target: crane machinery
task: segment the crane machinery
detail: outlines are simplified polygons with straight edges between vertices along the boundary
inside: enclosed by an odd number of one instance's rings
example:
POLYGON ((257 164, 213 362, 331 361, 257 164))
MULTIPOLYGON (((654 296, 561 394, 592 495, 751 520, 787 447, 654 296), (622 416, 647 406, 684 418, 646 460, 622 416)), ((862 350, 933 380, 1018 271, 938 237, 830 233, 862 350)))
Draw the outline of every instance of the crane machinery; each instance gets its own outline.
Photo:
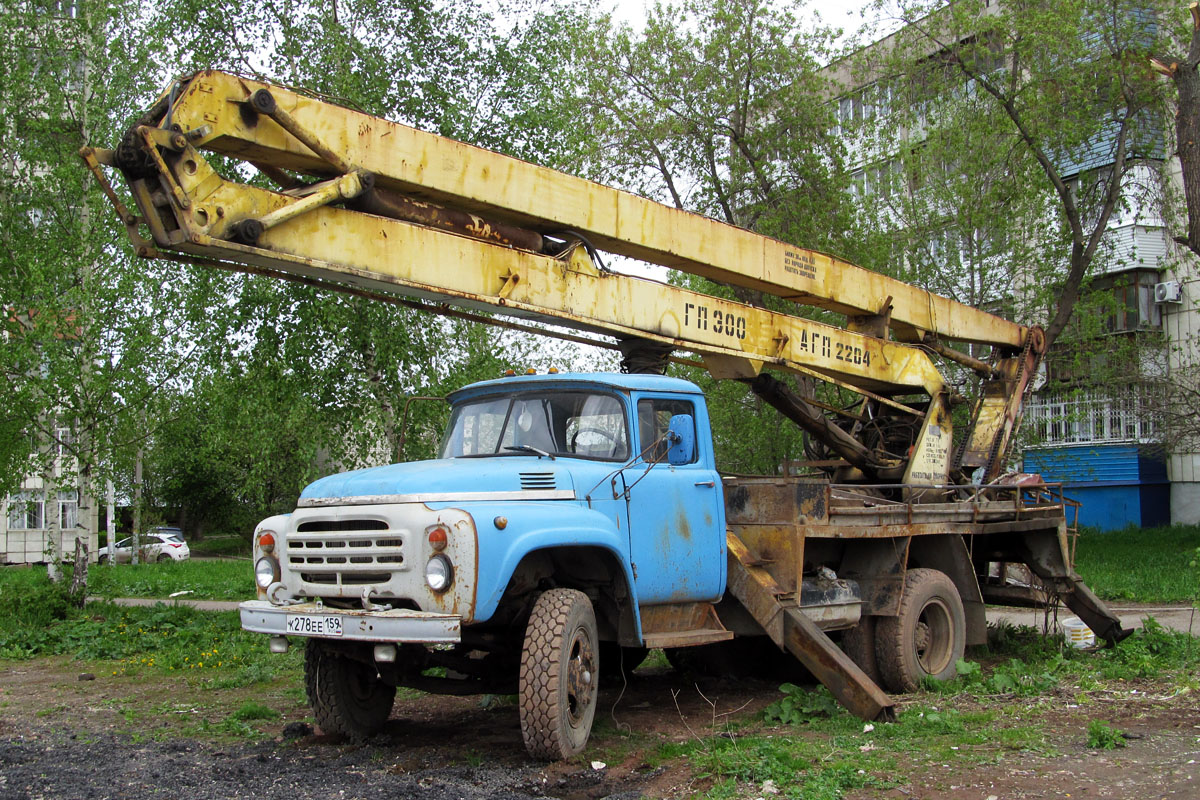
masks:
POLYGON ((447 693, 517 692, 525 747, 536 757, 565 758, 586 746, 602 677, 636 667, 649 647, 690 668, 760 660, 758 646, 809 670, 851 710, 868 720, 891 715, 891 692, 952 676, 965 646, 986 640, 985 603, 1032 604, 1059 598, 1110 644, 1128 633, 1071 569, 1062 487, 1000 478, 1045 344, 1041 329, 1015 323, 843 261, 585 180, 343 107, 298 91, 215 70, 176 81, 112 149, 83 148, 81 154, 116 210, 138 255, 259 273, 450 314, 554 324, 539 333, 589 332, 621 349, 623 374, 520 375, 468 386, 450 395, 451 417, 438 460, 332 474, 305 488, 293 513, 265 519, 253 532, 257 599, 241 604, 242 627, 267 634, 273 651, 304 641, 307 695, 323 730, 353 737, 369 735, 385 724, 398 685, 447 693), (822 447, 824 477, 721 475, 716 466, 705 398, 695 384, 660 374, 677 351, 691 352, 714 378, 742 381, 822 447), (790 301, 788 314, 608 270, 599 251, 615 253, 790 301), (979 376, 965 426, 954 428, 946 364, 979 376), (850 408, 831 407, 797 391, 788 374, 828 381, 859 398, 850 408), (1009 563, 1025 565, 1037 584, 1005 580, 1009 563), (803 305, 824 310, 838 325, 799 315, 803 305), (975 358, 950 343, 981 344, 991 357, 975 358), (250 184, 248 166, 267 177, 273 188, 250 184), (122 176, 127 194, 112 188, 110 168, 122 176))

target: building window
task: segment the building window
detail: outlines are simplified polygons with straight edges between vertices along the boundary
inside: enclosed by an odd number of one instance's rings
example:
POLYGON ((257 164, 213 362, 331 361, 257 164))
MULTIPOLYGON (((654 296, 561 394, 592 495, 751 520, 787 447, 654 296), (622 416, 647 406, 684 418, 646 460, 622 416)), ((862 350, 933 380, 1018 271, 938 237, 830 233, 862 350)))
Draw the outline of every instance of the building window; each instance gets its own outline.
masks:
POLYGON ((871 194, 871 187, 867 172, 864 170, 856 170, 850 174, 850 188, 852 196, 859 199, 865 198, 871 194))
POLYGON ((1160 279, 1158 272, 1153 270, 1138 270, 1098 278, 1091 284, 1091 294, 1101 296, 1107 301, 1101 308, 1105 315, 1104 330, 1110 333, 1118 333, 1161 328, 1161 307, 1154 302, 1154 286, 1160 279))
POLYGON ((30 4, 31 10, 35 13, 43 15, 64 18, 76 18, 78 14, 78 0, 33 0, 30 4))
POLYGON ((77 490, 60 490, 58 494, 60 507, 60 519, 59 523, 60 529, 65 530, 76 528, 78 527, 78 514, 79 506, 77 490))
POLYGON ((68 428, 58 427, 55 431, 55 436, 56 440, 55 447, 58 457, 69 457, 73 455, 75 439, 73 431, 68 428))
POLYGON ((1083 444, 1149 442, 1158 440, 1161 433, 1161 424, 1154 395, 1148 389, 1132 387, 1127 392, 1111 393, 1100 391, 1073 391, 1045 393, 1034 396, 1026 411, 1026 417, 1039 441, 1037 446, 1057 446, 1083 444))
POLYGON ((9 497, 8 528, 12 530, 38 530, 44 528, 44 494, 39 491, 25 491, 9 497))
POLYGON ((887 199, 891 197, 894 187, 893 183, 896 167, 893 161, 884 161, 871 168, 868 172, 867 180, 873 192, 887 199))
POLYGON ((893 106, 894 92, 891 84, 871 84, 860 88, 838 99, 836 114, 840 132, 844 134, 854 129, 859 123, 873 119, 876 115, 885 116, 890 114, 893 106))

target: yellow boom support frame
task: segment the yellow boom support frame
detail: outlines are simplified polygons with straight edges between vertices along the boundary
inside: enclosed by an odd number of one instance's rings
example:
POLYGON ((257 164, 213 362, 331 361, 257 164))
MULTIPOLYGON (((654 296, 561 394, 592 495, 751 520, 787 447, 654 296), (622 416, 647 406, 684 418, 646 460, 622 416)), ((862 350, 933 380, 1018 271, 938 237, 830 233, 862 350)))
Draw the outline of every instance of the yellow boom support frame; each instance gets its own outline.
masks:
POLYGON ((620 338, 640 338, 700 354, 714 377, 753 379, 765 366, 829 380, 925 419, 903 474, 904 483, 945 484, 952 462, 948 393, 927 349, 913 344, 942 338, 991 344, 1011 352, 997 366, 975 365, 987 378, 960 461, 972 467, 995 460, 1015 426, 1036 331, 841 261, 584 180, 255 81, 219 72, 202 72, 177 87, 172 105, 152 124, 134 129, 134 143, 147 162, 140 175, 127 175, 141 218, 130 215, 107 183, 100 165, 118 166, 117 153, 85 148, 82 154, 117 208, 141 256, 155 256, 159 247, 235 266, 257 266, 325 281, 531 319, 620 338), (603 249, 850 315, 846 329, 600 269, 578 241, 553 255, 517 247, 474 216, 469 235, 339 205, 376 190, 402 195, 407 203, 435 202, 527 231, 589 240, 603 249), (294 172, 321 182, 273 191, 225 179, 202 156, 202 150, 245 160, 285 184, 294 172), (897 403, 888 396, 915 394, 931 398, 923 409, 897 403), (138 232, 140 223, 150 228, 153 245, 138 232))

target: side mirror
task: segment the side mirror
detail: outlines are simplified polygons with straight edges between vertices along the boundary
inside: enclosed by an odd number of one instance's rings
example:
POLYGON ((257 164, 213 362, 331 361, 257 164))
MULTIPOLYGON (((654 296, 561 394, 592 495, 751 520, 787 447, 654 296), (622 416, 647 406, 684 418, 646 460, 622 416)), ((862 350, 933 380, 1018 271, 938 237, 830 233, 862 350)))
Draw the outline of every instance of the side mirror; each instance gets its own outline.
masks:
POLYGON ((694 462, 696 453, 694 420, 692 416, 687 414, 673 415, 669 421, 667 440, 669 444, 667 458, 670 465, 682 465, 694 462))

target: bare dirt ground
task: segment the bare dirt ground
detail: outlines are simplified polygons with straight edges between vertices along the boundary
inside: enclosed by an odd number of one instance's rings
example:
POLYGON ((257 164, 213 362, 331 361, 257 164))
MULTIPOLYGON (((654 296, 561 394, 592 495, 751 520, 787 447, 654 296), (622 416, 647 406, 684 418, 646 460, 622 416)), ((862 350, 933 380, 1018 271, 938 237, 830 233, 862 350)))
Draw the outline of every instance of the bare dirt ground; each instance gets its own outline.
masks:
MULTIPOLYGON (((722 722, 736 721, 739 735, 814 736, 810 731, 765 725, 760 711, 779 695, 773 682, 719 680, 698 684, 664 667, 642 668, 626 688, 602 691, 596 731, 587 751, 578 759, 546 765, 529 761, 522 750, 517 709, 509 698, 432 698, 402 691, 384 734, 367 745, 340 744, 316 732, 284 737, 284 729, 308 717, 297 677, 262 686, 217 691, 183 678, 96 675, 95 681, 78 679, 87 665, 56 657, 8 664, 0 676, 0 800, 47 798, 284 798, 288 800, 374 798, 564 798, 685 798, 704 793, 714 782, 681 759, 660 758, 662 745, 708 735, 722 722), (282 717, 249 725, 232 722, 233 712, 250 700, 281 711, 282 717)), ((1092 691, 1083 705, 1067 690, 1039 699, 963 698, 948 700, 965 713, 1002 703, 1009 706, 1004 725, 1040 724, 1041 740, 1034 748, 1014 749, 993 744, 900 750, 893 774, 876 776, 891 787, 850 791, 848 798, 946 798, 957 800, 1024 798, 1200 798, 1200 697, 1147 682, 1092 691), (1109 752, 1086 749, 1086 726, 1090 718, 1106 719, 1130 736, 1127 747, 1109 752)), ((769 787, 746 783, 737 787, 740 798, 771 797, 769 787)))

